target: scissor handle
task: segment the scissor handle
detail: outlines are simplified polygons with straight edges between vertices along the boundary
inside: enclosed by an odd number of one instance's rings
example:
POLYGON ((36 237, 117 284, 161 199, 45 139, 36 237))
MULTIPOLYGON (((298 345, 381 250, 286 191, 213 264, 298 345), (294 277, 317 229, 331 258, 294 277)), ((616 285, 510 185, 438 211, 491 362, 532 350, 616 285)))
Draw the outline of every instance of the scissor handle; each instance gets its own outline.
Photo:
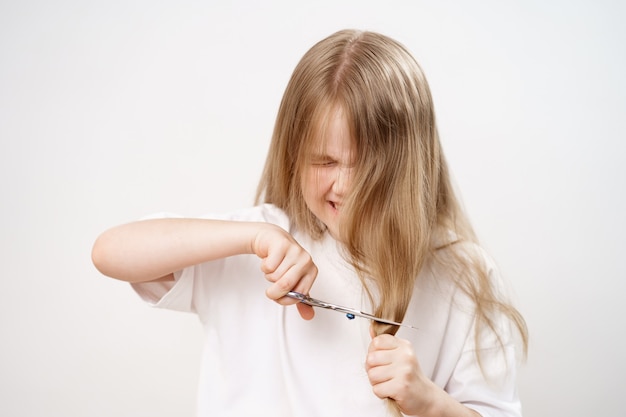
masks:
POLYGON ((313 307, 317 307, 331 309, 333 308, 333 305, 313 298, 307 295, 295 291, 291 291, 286 294, 287 297, 293 298, 303 303, 313 307))

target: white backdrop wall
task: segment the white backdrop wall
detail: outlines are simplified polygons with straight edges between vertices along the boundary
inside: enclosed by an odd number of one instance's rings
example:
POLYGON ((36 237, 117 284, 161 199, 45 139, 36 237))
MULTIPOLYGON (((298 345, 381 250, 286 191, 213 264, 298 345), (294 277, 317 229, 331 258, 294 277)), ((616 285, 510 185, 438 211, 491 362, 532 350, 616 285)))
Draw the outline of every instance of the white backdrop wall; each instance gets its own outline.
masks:
POLYGON ((201 345, 200 328, 194 316, 150 309, 123 283, 100 276, 89 261, 93 239, 107 227, 162 210, 191 216, 251 205, 282 93, 295 63, 314 42, 343 27, 382 31, 406 44, 423 66, 432 86, 443 143, 468 211, 486 248, 493 254, 512 286, 531 331, 530 355, 518 378, 526 417, 623 416, 625 303, 626 157, 625 7, 618 1, 359 1, 301 3, 117 0, 0 1, 0 253, 3 277, 0 301, 0 416, 193 417, 201 345))

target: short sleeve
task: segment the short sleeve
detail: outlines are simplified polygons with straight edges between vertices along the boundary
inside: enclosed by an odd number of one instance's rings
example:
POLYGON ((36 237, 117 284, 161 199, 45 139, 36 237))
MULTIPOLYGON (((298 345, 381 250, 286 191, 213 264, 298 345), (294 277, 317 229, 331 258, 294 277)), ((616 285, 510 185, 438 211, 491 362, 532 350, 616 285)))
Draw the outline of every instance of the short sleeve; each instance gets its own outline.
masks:
MULTIPOLYGON (((146 302, 154 307, 186 312, 198 313, 197 294, 204 294, 206 289, 211 286, 204 280, 211 279, 219 280, 221 274, 226 270, 233 271, 233 259, 220 259, 188 267, 174 273, 174 281, 135 283, 130 284, 136 293, 146 302)), ((206 219, 240 221, 263 222, 275 224, 290 232, 290 221, 284 212, 270 203, 228 213, 208 214, 200 217, 206 219)), ((161 213, 145 217, 144 219, 157 218, 182 218, 178 215, 169 213, 161 213)), ((249 260, 250 256, 244 256, 249 260)))
POLYGON ((185 312, 194 312, 192 307, 194 275, 194 267, 190 267, 174 273, 175 280, 166 282, 131 283, 131 286, 140 297, 152 307, 162 308, 185 312))
MULTIPOLYGON (((446 391, 466 406, 475 410, 483 417, 522 417, 521 405, 516 388, 516 372, 518 361, 516 341, 513 337, 512 324, 505 315, 500 314, 492 318, 495 330, 486 326, 475 332, 476 320, 474 319, 463 350, 452 377, 446 387, 446 391)), ((487 268, 491 284, 496 292, 507 299, 504 283, 492 259, 482 252, 487 268)))
POLYGON ((516 388, 516 370, 517 362, 515 346, 510 343, 502 346, 492 346, 484 348, 479 351, 473 350, 467 350, 461 355, 454 373, 445 388, 448 393, 460 402, 479 413, 483 417, 522 417, 521 405, 516 388), (476 359, 480 355, 480 362, 476 359))

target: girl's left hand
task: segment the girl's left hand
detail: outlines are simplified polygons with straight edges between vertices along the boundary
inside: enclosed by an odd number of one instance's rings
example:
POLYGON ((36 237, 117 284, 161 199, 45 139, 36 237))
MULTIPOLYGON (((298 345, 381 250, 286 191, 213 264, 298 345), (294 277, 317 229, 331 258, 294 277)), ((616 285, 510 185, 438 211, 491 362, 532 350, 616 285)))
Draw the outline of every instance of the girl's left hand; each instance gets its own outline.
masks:
POLYGON ((403 413, 410 415, 421 415, 430 408, 433 397, 433 383, 423 374, 410 342, 388 334, 383 334, 372 338, 366 360, 366 371, 375 395, 382 399, 390 398, 396 401, 403 413))

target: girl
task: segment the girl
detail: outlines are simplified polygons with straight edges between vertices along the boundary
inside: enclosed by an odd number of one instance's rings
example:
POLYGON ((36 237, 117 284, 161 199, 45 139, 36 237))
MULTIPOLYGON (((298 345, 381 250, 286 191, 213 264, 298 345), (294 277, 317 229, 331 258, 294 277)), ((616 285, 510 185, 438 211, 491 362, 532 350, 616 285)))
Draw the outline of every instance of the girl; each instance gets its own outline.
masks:
POLYGON ((239 416, 257 414, 280 416, 386 416, 385 400, 394 415, 439 416, 521 416, 520 404, 515 390, 516 340, 526 349, 527 335, 523 318, 507 301, 492 263, 480 248, 455 196, 437 132, 432 99, 425 77, 410 53, 399 43, 378 33, 347 30, 335 33, 312 47, 298 63, 282 99, 255 207, 227 215, 202 218, 154 218, 112 228, 95 240, 92 261, 103 274, 130 282, 146 301, 160 307, 197 313, 206 336, 198 398, 200 416, 239 416), (379 317, 408 324, 418 329, 343 318, 334 311, 317 310, 286 296, 289 290, 311 295, 316 298, 370 312, 379 317))

